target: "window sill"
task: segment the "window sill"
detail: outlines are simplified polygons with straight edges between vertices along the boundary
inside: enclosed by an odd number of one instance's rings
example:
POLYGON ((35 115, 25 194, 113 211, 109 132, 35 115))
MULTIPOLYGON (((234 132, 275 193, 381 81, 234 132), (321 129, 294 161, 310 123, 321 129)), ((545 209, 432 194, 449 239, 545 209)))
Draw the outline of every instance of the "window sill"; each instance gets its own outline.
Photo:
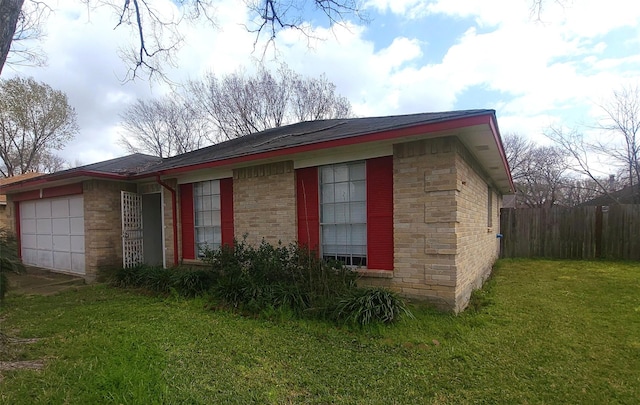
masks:
POLYGON ((374 278, 389 278, 387 279, 393 278, 394 271, 390 270, 376 270, 372 269, 360 268, 361 269, 356 269, 356 270, 361 277, 374 278))

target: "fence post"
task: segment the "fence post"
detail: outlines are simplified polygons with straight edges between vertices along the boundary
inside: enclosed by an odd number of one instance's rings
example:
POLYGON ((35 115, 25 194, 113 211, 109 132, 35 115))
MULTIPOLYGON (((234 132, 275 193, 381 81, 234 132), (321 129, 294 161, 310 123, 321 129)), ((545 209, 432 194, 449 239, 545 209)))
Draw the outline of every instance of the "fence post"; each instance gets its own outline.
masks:
POLYGON ((602 246, 603 221, 603 213, 602 206, 596 206, 595 229, 595 258, 601 258, 602 246))

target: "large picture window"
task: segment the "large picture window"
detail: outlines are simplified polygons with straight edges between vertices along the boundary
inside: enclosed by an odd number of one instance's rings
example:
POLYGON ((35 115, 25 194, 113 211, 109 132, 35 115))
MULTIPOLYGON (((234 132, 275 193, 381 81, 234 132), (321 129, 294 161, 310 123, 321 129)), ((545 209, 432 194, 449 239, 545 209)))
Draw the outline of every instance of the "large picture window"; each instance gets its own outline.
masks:
POLYGON ((321 248, 323 257, 328 259, 332 258, 341 261, 350 266, 366 266, 367 260, 367 227, 366 188, 366 166, 364 161, 323 166, 320 169, 321 248))
POLYGON ((193 188, 194 204, 195 245, 196 251, 196 257, 203 257, 204 250, 209 249, 216 249, 220 247, 221 243, 221 221, 220 198, 220 182, 217 180, 195 183, 193 188))

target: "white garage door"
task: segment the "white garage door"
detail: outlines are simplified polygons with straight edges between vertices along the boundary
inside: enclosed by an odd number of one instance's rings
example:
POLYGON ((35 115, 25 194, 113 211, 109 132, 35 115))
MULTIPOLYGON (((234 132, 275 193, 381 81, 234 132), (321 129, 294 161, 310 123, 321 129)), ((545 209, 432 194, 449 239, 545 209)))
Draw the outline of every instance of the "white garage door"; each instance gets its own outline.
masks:
POLYGON ((26 264, 50 269, 59 270, 81 274, 85 274, 84 225, 84 217, 83 196, 64 197, 20 202, 20 223, 22 260, 26 264))

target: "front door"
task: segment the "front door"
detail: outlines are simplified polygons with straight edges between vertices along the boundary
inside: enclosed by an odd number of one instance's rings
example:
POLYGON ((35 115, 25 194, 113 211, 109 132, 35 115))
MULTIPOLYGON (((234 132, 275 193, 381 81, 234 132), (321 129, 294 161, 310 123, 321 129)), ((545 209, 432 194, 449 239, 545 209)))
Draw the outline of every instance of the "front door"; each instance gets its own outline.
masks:
POLYGON ((123 268, 129 268, 144 263, 143 246, 142 196, 139 194, 125 191, 121 191, 122 232, 123 254, 123 268))

